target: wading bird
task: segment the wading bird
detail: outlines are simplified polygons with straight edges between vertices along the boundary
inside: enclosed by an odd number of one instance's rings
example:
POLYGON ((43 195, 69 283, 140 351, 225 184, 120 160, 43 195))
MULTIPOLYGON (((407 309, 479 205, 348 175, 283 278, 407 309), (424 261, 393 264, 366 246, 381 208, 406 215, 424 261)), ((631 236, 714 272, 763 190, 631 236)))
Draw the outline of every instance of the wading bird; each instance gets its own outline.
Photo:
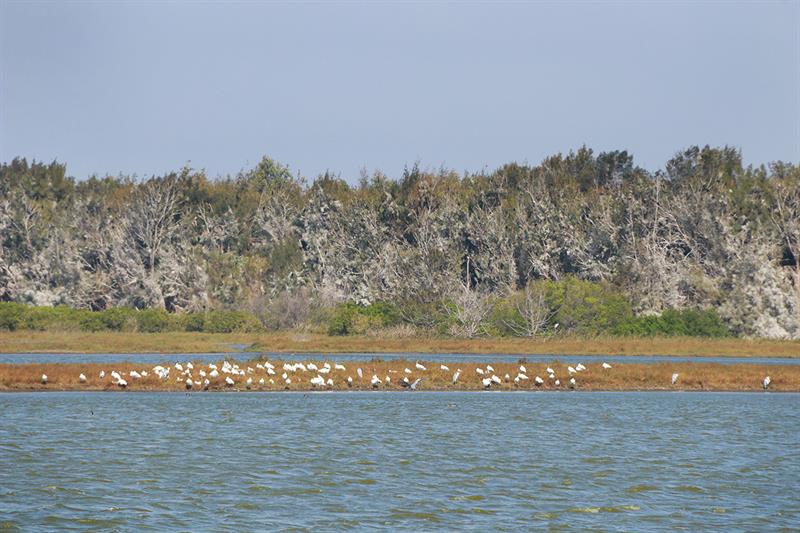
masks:
POLYGON ((771 380, 770 376, 766 376, 763 381, 763 386, 764 390, 767 390, 771 382, 771 380))
POLYGON ((82 373, 79 376, 79 380, 81 383, 85 383, 87 380, 86 376, 82 373))
POLYGON ((41 379, 42 384, 47 384, 48 380, 48 376, 46 374, 42 374, 41 379))
POLYGON ((673 385, 677 382, 679 375, 678 373, 673 373, 671 377, 671 384, 673 385))
POLYGON ((440 370, 447 372, 450 370, 448 366, 444 365, 440 365, 440 370))
POLYGON ((418 362, 416 363, 415 364, 415 368, 419 370, 425 371, 426 369, 427 368, 418 362))
POLYGON ((609 364, 605 362, 602 363, 602 368, 607 370, 612 368, 613 367, 609 364))
POLYGON ((461 370, 459 367, 453 375, 452 379, 452 383, 455 384, 458 380, 461 374, 461 370))

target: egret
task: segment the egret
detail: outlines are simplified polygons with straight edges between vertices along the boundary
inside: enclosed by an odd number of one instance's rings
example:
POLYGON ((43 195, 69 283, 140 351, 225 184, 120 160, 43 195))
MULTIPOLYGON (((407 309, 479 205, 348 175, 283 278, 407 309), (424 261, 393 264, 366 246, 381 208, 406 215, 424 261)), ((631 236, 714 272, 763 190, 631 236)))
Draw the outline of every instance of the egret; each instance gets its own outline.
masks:
POLYGON ((187 378, 185 382, 186 389, 191 389, 193 385, 192 380, 189 378, 187 378))
POLYGON ((112 380, 115 381, 119 381, 121 378, 120 374, 118 373, 119 372, 113 371, 111 373, 112 380))
POLYGON ((266 383, 265 382, 264 378, 260 378, 258 383, 261 387, 262 386, 266 383))
POLYGON ((486 371, 492 373, 494 373, 494 368, 492 366, 488 365, 486 367, 486 371))
POLYGON ((361 379, 363 378, 363 373, 361 367, 357 368, 357 374, 360 380, 361 379))
POLYGON ((219 373, 217 369, 216 368, 214 369, 207 375, 211 378, 215 378, 219 377, 219 373))
POLYGON ((174 366, 175 369, 179 371, 183 371, 184 370, 182 365, 180 363, 176 363, 174 366))
POLYGON ((302 364, 298 364, 298 365, 301 369, 306 370, 306 366, 308 370, 317 371, 319 370, 317 366, 313 363, 309 363, 308 365, 304 366, 302 364))
POLYGON ((332 379, 333 378, 329 378, 326 383, 328 387, 333 387, 334 383, 332 379))
POLYGON ((335 364, 334 366, 335 370, 340 371, 345 371, 346 369, 347 368, 343 365, 339 364, 335 364))
POLYGON ((496 375, 493 374, 490 379, 493 383, 500 384, 502 383, 501 379, 496 375))
POLYGON ((491 387, 492 382, 491 378, 484 378, 481 380, 484 388, 488 388, 487 389, 491 387))
POLYGON ((476 369, 476 373, 479 375, 483 376, 485 374, 484 370, 479 367, 477 368, 476 369))
POLYGON ((452 381, 453 385, 454 383, 455 385, 459 378, 461 373, 461 369, 457 369, 455 373, 453 374, 452 381))
POLYGON ((120 379, 117 381, 117 385, 122 388, 128 387, 127 386, 128 384, 126 380, 122 379, 120 379))
POLYGON ((605 362, 602 363, 602 368, 607 370, 612 368, 613 367, 609 364, 605 362))
POLYGON ((771 382, 771 380, 770 376, 766 376, 763 381, 763 386, 764 390, 767 390, 771 382))
POLYGON ((271 376, 277 375, 274 369, 272 368, 267 368, 267 374, 271 376))
POLYGON ((79 380, 81 383, 85 383, 87 380, 86 376, 82 373, 79 376, 79 380))
POLYGON ((377 388, 379 386, 378 385, 382 384, 382 381, 374 374, 371 379, 371 386, 372 384, 373 388, 377 388))
POLYGON ((415 364, 415 368, 419 370, 425 371, 426 369, 427 368, 418 362, 416 363, 415 364))
POLYGON ((319 375, 318 375, 310 380, 311 385, 316 386, 322 386, 325 384, 325 380, 319 375))
POLYGON ((554 384, 557 386, 560 386, 560 380, 557 379, 554 384))
POLYGON ((192 363, 190 362, 189 361, 186 365, 186 367, 188 370, 192 370, 194 368, 192 363))
POLYGON ((569 382, 570 388, 572 388, 574 389, 576 385, 576 382, 574 378, 571 378, 569 382))
POLYGON ((206 373, 205 371, 201 369, 199 372, 200 377, 204 378, 206 377, 206 373))
POLYGON ((510 376, 507 372, 504 377, 504 380, 507 384, 510 380, 510 376))
POLYGON ((409 374, 413 373, 412 372, 409 368, 405 368, 404 371, 404 373, 409 374))
POLYGON ((230 376, 226 376, 225 381, 226 385, 231 386, 235 385, 233 379, 230 378, 230 376))
POLYGON ((330 367, 323 367, 318 369, 318 373, 323 374, 327 374, 331 372, 330 367))
POLYGON ((586 367, 581 363, 579 363, 575 368, 578 372, 586 370, 586 367))
POLYGON ((106 375, 104 370, 101 370, 99 374, 99 378, 101 378, 101 379, 105 377, 105 375, 106 375))
POLYGON ((404 387, 409 385, 410 383, 408 377, 403 377, 403 379, 401 381, 401 385, 404 386, 404 387))
POLYGON ((568 366, 568 371, 570 375, 576 374, 577 370, 571 366, 568 366))
POLYGON ((134 379, 138 379, 142 377, 141 376, 137 371, 134 370, 129 372, 129 376, 134 379))
POLYGON ((42 384, 47 384, 48 380, 48 378, 46 374, 42 374, 41 379, 42 384))
POLYGON ((206 378, 203 382, 203 384, 204 390, 208 390, 210 383, 211 382, 207 379, 206 378))
POLYGON ((529 379, 525 374, 519 373, 516 378, 519 380, 527 380, 529 379))
POLYGON ((409 386, 410 390, 416 390, 418 385, 424 378, 418 378, 409 386))
POLYGON ((519 372, 523 374, 526 374, 527 372, 525 366, 521 365, 519 368, 519 372))
POLYGON ((444 365, 440 365, 440 370, 443 371, 448 372, 450 370, 448 366, 444 365))
POLYGON ((347 381, 348 387, 352 387, 353 380, 352 377, 348 376, 347 379, 347 381))
POLYGON ((546 370, 547 373, 550 374, 554 374, 554 370, 551 367, 547 367, 546 370))
POLYGON ((247 381, 246 382, 246 388, 249 389, 251 388, 253 381, 251 377, 248 377, 247 381))
POLYGON ((544 380, 538 376, 536 376, 534 380, 536 385, 536 386, 540 386, 544 384, 544 380))
POLYGON ((677 382, 679 375, 678 373, 673 373, 671 377, 671 384, 673 385, 677 382))

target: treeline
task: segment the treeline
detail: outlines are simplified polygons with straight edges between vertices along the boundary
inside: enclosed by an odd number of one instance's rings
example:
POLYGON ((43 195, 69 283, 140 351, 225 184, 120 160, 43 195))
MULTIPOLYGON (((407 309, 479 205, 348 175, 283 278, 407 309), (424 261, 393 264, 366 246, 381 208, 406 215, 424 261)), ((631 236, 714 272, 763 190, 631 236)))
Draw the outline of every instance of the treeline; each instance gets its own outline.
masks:
POLYGON ((147 331, 139 317, 158 316, 168 330, 316 329, 341 334, 384 328, 452 335, 551 335, 563 332, 627 334, 707 334, 690 330, 695 322, 717 334, 800 339, 800 166, 781 162, 757 168, 743 166, 740 152, 730 148, 691 147, 677 154, 654 174, 636 166, 631 155, 622 151, 595 154, 588 148, 547 158, 538 165, 508 164, 490 173, 465 174, 409 168, 396 180, 379 173, 362 175, 356 186, 328 173, 310 181, 269 158, 239 175, 213 180, 190 168, 145 180, 112 176, 74 180, 61 163, 14 161, 0 165, 0 300, 69 313, 57 305, 85 311, 75 327, 112 329, 102 317, 125 313, 129 330, 147 331), (214 325, 227 315, 235 317, 224 326, 214 325), (578 310, 604 303, 584 316, 578 310))

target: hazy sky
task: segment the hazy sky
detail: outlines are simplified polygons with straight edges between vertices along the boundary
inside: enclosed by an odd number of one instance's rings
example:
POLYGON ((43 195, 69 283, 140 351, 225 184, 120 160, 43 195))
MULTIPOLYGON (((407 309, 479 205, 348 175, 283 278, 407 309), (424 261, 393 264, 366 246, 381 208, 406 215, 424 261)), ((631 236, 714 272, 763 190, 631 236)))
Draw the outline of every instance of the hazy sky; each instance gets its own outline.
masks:
POLYGON ((637 163, 654 170, 679 149, 693 144, 732 145, 742 149, 747 163, 800 159, 800 2, 741 2, 411 3, 331 3, 205 2, 0 2, 0 161, 16 156, 66 162, 71 175, 135 173, 143 177, 179 168, 188 162, 215 177, 253 166, 265 153, 311 178, 328 169, 353 182, 362 167, 398 176, 405 165, 419 160, 424 167, 476 171, 511 161, 539 162, 545 156, 585 144, 597 150, 628 149, 637 163))

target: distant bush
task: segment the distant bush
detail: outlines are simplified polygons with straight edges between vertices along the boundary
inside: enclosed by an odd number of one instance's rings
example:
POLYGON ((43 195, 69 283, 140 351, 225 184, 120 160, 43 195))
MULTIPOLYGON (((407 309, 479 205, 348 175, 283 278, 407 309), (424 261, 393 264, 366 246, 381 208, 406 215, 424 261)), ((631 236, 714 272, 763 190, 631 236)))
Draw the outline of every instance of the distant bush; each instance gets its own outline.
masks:
POLYGON ((24 326, 23 321, 27 307, 26 305, 12 302, 0 302, 0 330, 6 330, 13 331, 24 326))
POLYGON ((549 323, 554 327, 557 323, 559 331, 568 331, 583 334, 594 334, 609 333, 619 324, 628 320, 633 316, 630 304, 623 295, 605 284, 581 280, 571 276, 557 281, 544 281, 540 282, 545 293, 545 300, 552 313, 549 323))
POLYGON ((258 319, 253 315, 249 313, 236 311, 209 311, 205 316, 202 331, 212 333, 249 332, 258 331, 263 329, 258 319))
POLYGON ((137 322, 137 329, 139 332, 152 333, 164 332, 173 329, 173 322, 169 314, 164 309, 145 309, 137 312, 136 316, 137 322))
POLYGON ((732 334, 715 310, 688 310, 666 310, 660 315, 634 317, 625 322, 618 324, 614 329, 613 334, 627 336, 683 336, 708 337, 726 337, 732 334))
POLYGON ((132 308, 122 307, 120 308, 111 308, 95 313, 100 316, 105 330, 114 331, 131 331, 136 329, 137 325, 137 318, 136 316, 137 310, 132 308))
POLYGON ((328 323, 328 335, 335 335, 362 334, 371 329, 390 327, 402 323, 402 317, 397 307, 385 302, 376 302, 366 306, 362 306, 349 302, 336 306, 330 316, 328 323))

